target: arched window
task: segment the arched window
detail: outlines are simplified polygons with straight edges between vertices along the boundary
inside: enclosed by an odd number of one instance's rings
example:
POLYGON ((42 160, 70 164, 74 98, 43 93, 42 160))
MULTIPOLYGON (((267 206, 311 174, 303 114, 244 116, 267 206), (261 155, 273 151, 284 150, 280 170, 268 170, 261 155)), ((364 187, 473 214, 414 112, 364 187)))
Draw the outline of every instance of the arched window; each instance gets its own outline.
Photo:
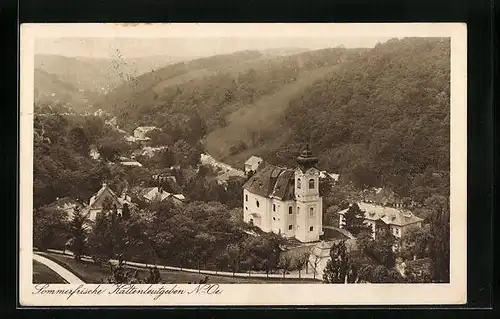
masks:
POLYGON ((245 201, 248 201, 248 194, 245 194, 245 201))
POLYGON ((292 208, 292 206, 290 206, 289 209, 289 214, 292 214, 293 213, 292 208))
POLYGON ((301 180, 299 177, 297 180, 297 188, 300 189, 301 187, 301 180))
POLYGON ((260 205, 258 200, 256 200, 256 206, 259 207, 260 205))
POLYGON ((276 207, 274 203, 273 205, 273 209, 274 213, 276 211, 276 207))
POLYGON ((310 217, 314 217, 314 209, 315 208, 311 207, 309 209, 309 215, 310 217))
POLYGON ((309 182, 309 189, 314 189, 315 187, 315 183, 314 179, 310 179, 309 182))

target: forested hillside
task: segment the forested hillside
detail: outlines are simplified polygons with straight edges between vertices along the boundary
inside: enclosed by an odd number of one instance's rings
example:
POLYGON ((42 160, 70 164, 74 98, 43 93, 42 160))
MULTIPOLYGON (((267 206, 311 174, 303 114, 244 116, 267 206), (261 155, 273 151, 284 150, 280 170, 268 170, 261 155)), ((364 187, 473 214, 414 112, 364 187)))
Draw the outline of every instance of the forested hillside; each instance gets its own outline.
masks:
MULTIPOLYGON (((257 51, 246 51, 200 59, 174 65, 141 76, 118 88, 96 104, 96 108, 106 109, 117 115, 119 124, 126 129, 131 129, 138 125, 144 124, 167 128, 183 123, 179 118, 183 114, 198 113, 208 127, 208 132, 214 131, 227 125, 234 113, 240 109, 250 108, 262 98, 269 97, 304 77, 309 78, 308 83, 324 75, 326 69, 338 64, 360 53, 363 49, 350 50, 344 49, 327 49, 286 56, 270 56, 257 51)), ((299 89, 305 89, 306 85, 301 84, 299 89)), ((284 100, 288 106, 288 98, 284 100)), ((212 147, 218 149, 219 145, 212 147)), ((228 145, 222 145, 227 149, 228 145)))
MULTIPOLYGON (((361 187, 374 186, 386 186, 394 188, 402 196, 411 196, 420 200, 435 192, 449 195, 450 105, 450 43, 448 39, 434 38, 408 38, 377 45, 374 49, 353 61, 345 63, 328 77, 318 81, 299 97, 292 101, 283 118, 282 125, 276 131, 290 133, 278 151, 263 149, 262 154, 269 156, 276 154, 274 161, 287 164, 304 144, 308 142, 320 157, 323 168, 343 174, 361 187)), ((273 144, 271 138, 263 144, 273 144)))

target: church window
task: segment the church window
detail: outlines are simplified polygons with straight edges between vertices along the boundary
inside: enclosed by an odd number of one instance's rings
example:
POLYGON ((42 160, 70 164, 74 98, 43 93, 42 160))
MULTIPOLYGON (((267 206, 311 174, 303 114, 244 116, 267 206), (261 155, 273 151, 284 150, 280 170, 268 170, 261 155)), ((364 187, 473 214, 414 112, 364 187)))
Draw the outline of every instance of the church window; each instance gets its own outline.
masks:
POLYGON ((289 225, 288 229, 291 230, 293 229, 293 225, 289 225))
POLYGON ((256 206, 259 207, 260 205, 259 201, 257 199, 256 201, 256 206))
POLYGON ((276 206, 277 205, 273 204, 273 209, 274 213, 276 210, 276 206))
POLYGON ((245 200, 248 201, 248 194, 245 194, 245 200))
POLYGON ((289 214, 292 214, 293 211, 291 210, 293 210, 291 205, 289 208, 289 214))
POLYGON ((299 177, 297 180, 297 188, 300 189, 301 187, 301 180, 299 177))
POLYGON ((309 231, 313 232, 311 231, 313 231, 313 226, 310 226, 309 231))
POLYGON ((309 189, 314 189, 315 187, 315 183, 314 179, 310 179, 309 182, 309 189))

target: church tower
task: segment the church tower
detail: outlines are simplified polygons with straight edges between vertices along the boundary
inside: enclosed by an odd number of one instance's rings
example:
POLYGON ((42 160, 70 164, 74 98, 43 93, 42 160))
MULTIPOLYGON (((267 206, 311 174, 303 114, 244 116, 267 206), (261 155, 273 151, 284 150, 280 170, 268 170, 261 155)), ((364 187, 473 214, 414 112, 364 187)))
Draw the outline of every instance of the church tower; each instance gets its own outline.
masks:
POLYGON ((320 173, 317 167, 318 159, 312 154, 307 145, 306 147, 296 159, 298 165, 295 171, 295 186, 296 216, 296 222, 295 237, 302 242, 309 242, 318 241, 321 234, 323 234, 322 227, 322 199, 319 195, 319 177, 320 173))

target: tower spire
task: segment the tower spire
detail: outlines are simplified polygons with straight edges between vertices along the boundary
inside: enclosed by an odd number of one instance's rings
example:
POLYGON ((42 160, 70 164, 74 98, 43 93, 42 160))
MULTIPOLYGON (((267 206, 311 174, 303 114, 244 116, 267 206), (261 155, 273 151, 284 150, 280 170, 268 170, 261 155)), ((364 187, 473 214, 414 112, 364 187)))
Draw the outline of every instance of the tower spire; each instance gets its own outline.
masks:
POLYGON ((296 159, 296 160, 299 165, 301 169, 306 170, 317 165, 318 161, 318 158, 314 156, 310 150, 309 149, 309 144, 307 143, 305 147, 300 154, 296 159))

